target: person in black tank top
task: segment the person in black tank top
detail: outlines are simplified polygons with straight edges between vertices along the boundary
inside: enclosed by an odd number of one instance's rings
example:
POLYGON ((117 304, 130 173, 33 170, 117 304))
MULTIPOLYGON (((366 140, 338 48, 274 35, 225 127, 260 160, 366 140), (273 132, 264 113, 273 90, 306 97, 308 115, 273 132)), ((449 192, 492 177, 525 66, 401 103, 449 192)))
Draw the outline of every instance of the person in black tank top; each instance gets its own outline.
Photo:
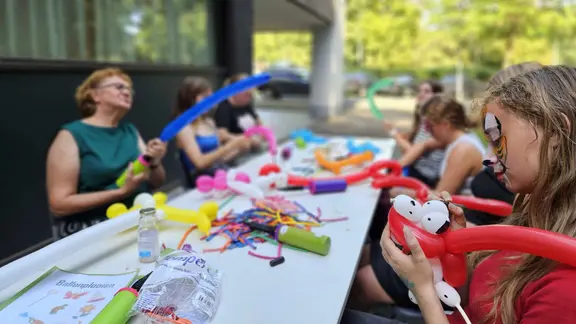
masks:
MULTIPOLYGON (((251 91, 246 91, 239 94, 235 95, 220 103, 214 115, 215 122, 218 128, 227 130, 230 134, 240 135, 250 128, 262 125, 261 119, 253 107, 253 96, 251 91)), ((262 151, 262 140, 257 137, 251 137, 251 151, 255 153, 262 151)), ((234 75, 226 80, 224 86, 237 82, 249 76, 242 73, 234 75)))

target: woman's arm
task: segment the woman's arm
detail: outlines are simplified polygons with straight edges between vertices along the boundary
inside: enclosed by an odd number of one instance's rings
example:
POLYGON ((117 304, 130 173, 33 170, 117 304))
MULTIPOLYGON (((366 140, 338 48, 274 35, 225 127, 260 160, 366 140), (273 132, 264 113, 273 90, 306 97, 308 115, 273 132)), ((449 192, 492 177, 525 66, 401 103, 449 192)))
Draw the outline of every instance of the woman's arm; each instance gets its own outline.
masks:
MULTIPOLYGON (((455 194, 459 191, 466 180, 471 174, 474 169, 481 165, 482 157, 479 151, 471 145, 463 142, 462 144, 458 145, 452 150, 448 159, 444 173, 436 187, 432 190, 437 193, 445 191, 451 194, 455 194)), ((402 194, 407 195, 413 198, 416 198, 416 191, 408 188, 395 187, 391 189, 390 194, 392 198, 402 194)))
POLYGON ((63 217, 92 209, 124 198, 127 194, 125 187, 117 189, 106 190, 98 192, 78 194, 77 189, 80 166, 79 154, 77 145, 71 133, 65 130, 61 130, 57 135, 49 150, 47 158, 47 187, 50 211, 54 216, 63 217))
POLYGON ((396 144, 400 147, 401 152, 405 153, 411 149, 413 145, 413 143, 411 142, 401 134, 397 131, 393 131, 392 133, 391 131, 391 136, 396 140, 396 144))
POLYGON ((400 163, 402 167, 406 166, 411 165, 416 161, 426 152, 431 150, 438 149, 442 147, 441 143, 440 143, 434 139, 428 139, 430 140, 412 145, 410 149, 400 158, 398 162, 400 163))
POLYGON ((468 177, 472 175, 472 171, 480 166, 482 162, 482 158, 481 154, 473 145, 466 143, 459 144, 452 150, 447 158, 446 168, 440 180, 435 189, 436 192, 446 191, 451 194, 456 194, 462 187, 468 177))
POLYGON ((218 128, 217 134, 220 142, 225 144, 226 143, 230 141, 235 135, 230 134, 228 130, 225 128, 218 128))
POLYGON ((216 162, 220 160, 231 152, 237 149, 238 144, 236 144, 239 139, 232 139, 220 146, 215 150, 209 153, 203 154, 200 149, 196 141, 194 132, 191 127, 186 127, 176 135, 176 141, 178 145, 186 154, 192 163, 199 169, 204 169, 208 168, 216 162))
MULTIPOLYGON (((150 168, 150 175, 148 181, 153 189, 158 189, 164 183, 166 176, 165 169, 160 161, 155 161, 155 168, 150 168)), ((138 140, 138 144, 140 152, 144 154, 146 151, 146 145, 142 137, 138 134, 139 139, 138 140)))
POLYGON ((418 306, 424 318, 424 323, 437 324, 449 324, 449 321, 445 313, 441 304, 434 286, 430 284, 430 285, 419 287, 414 287, 413 292, 418 302, 418 306))

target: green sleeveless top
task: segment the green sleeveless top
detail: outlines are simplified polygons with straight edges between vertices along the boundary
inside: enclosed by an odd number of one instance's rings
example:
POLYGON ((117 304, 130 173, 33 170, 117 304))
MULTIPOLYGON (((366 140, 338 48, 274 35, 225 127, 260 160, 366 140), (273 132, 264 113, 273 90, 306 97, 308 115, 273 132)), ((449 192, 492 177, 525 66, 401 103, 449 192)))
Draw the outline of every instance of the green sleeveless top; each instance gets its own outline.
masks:
MULTIPOLYGON (((130 162, 134 161, 140 154, 138 143, 138 131, 132 123, 122 122, 116 127, 100 127, 87 124, 80 120, 63 125, 63 129, 69 131, 75 139, 79 151, 80 165, 77 193, 87 193, 113 189, 117 189, 115 181, 124 171, 130 162)), ((67 236, 107 219, 106 210, 113 202, 109 204, 84 212, 64 217, 55 218, 55 233, 58 238, 67 236)), ((133 197, 142 192, 149 191, 149 184, 144 182, 133 194, 122 202, 129 207, 132 205, 133 197)))

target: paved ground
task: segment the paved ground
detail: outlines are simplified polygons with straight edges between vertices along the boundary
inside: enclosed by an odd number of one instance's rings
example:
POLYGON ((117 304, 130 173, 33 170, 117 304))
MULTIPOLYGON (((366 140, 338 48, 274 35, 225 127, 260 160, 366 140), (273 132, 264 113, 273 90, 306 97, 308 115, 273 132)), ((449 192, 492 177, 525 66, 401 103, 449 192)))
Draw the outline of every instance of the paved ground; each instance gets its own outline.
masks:
MULTIPOLYGON (((340 134, 356 136, 383 137, 387 136, 382 127, 382 122, 376 119, 371 115, 367 101, 363 99, 351 99, 348 103, 349 107, 343 115, 337 116, 326 122, 314 122, 309 118, 307 98, 291 98, 273 102, 261 101, 256 104, 264 123, 275 129, 279 138, 286 136, 293 130, 297 128, 306 127, 318 133, 331 134, 340 134)), ((386 120, 394 124, 401 129, 408 129, 411 125, 414 103, 414 99, 378 98, 376 103, 384 114, 386 120)))

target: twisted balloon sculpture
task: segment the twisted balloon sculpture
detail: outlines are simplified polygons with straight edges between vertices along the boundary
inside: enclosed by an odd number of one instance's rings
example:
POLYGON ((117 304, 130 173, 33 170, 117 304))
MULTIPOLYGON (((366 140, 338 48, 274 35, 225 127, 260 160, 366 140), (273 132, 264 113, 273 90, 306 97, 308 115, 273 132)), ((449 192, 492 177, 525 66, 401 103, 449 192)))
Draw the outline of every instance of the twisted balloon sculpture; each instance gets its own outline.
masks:
MULTIPOLYGON (((466 283, 467 278, 465 253, 486 250, 504 250, 520 252, 547 258, 561 263, 576 267, 576 239, 566 235, 538 229, 518 226, 502 225, 487 225, 455 230, 451 230, 447 224, 445 217, 424 217, 432 214, 420 211, 432 202, 427 202, 422 205, 408 196, 401 195, 395 198, 394 205, 389 212, 388 222, 392 236, 402 246, 404 251, 408 252, 403 232, 405 226, 409 227, 414 234, 427 258, 439 258, 442 267, 444 279, 450 286, 459 287, 466 283), (424 221, 433 222, 429 225, 418 226, 417 222, 424 221), (414 218, 410 215, 420 215, 414 218)), ((438 203, 432 203, 437 207, 438 203)))

